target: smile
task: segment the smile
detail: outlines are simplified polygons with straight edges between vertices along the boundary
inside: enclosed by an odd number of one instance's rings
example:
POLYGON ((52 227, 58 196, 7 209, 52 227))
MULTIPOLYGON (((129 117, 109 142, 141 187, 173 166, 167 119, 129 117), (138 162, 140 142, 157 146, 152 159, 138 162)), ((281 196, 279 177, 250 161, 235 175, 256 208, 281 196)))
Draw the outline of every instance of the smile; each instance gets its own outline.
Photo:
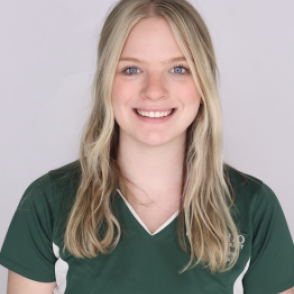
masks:
POLYGON ((174 110, 174 109, 169 110, 165 111, 145 111, 137 109, 136 110, 137 114, 141 115, 139 116, 154 118, 159 118, 168 116, 172 114, 174 110))

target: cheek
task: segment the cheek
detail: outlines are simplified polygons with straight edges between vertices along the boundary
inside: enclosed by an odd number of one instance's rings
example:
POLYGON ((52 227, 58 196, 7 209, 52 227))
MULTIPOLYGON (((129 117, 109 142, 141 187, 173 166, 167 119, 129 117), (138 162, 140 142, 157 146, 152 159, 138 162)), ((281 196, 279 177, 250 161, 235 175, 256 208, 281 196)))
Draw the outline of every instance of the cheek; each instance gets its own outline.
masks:
POLYGON ((124 87, 124 85, 118 81, 116 80, 114 80, 113 87, 112 86, 111 101, 113 110, 115 118, 119 115, 120 110, 123 104, 124 106, 126 99, 126 97, 124 87))
POLYGON ((114 79, 112 88, 111 99, 113 105, 116 105, 121 99, 120 95, 122 87, 123 87, 122 83, 120 83, 118 79, 114 79))
POLYGON ((201 99, 200 95, 195 84, 193 79, 192 76, 187 78, 187 80, 183 81, 179 81, 181 82, 172 84, 174 83, 169 84, 171 92, 173 93, 182 100, 182 103, 187 105, 187 104, 191 105, 195 103, 197 104, 201 99))
POLYGON ((111 98, 113 105, 115 105, 119 106, 127 104, 130 100, 133 95, 134 89, 134 87, 133 87, 124 81, 120 81, 122 80, 118 78, 116 79, 115 79, 113 84, 111 98))
POLYGON ((201 101, 202 101, 201 97, 197 89, 194 84, 187 85, 182 93, 183 100, 182 101, 183 105, 186 110, 186 114, 187 122, 189 125, 194 120, 198 113, 201 101))
POLYGON ((129 110, 130 112, 132 108, 132 97, 134 97, 134 87, 119 78, 116 78, 113 83, 112 91, 111 96, 111 100, 114 118, 120 126, 128 121, 128 119, 130 116, 129 110))
POLYGON ((198 107, 201 102, 201 98, 199 93, 197 89, 194 84, 190 85, 189 84, 185 87, 183 87, 181 92, 179 92, 179 95, 183 98, 181 99, 184 107, 191 107, 191 111, 192 110, 198 109, 198 107))

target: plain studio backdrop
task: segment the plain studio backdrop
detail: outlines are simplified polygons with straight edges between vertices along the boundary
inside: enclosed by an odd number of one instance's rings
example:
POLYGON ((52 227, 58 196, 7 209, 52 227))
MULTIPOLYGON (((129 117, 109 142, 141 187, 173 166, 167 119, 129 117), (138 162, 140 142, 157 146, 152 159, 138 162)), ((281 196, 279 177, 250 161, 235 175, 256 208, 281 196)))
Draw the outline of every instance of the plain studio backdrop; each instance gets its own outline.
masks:
MULTIPOLYGON (((49 1, 31 0, 1 1, 0 10, 0 75, 1 167, 0 246, 2 244, 13 214, 24 191, 31 182, 45 173, 77 159, 81 131, 88 112, 90 101, 90 86, 95 68, 96 52, 100 31, 108 9, 116 1, 110 0, 58 0, 49 1)), ((226 0, 190 0, 202 15, 210 30, 214 43, 221 77, 220 90, 224 118, 225 160, 238 169, 262 180, 274 190, 283 208, 292 236, 294 236, 294 195, 292 186, 294 174, 294 72, 294 4, 293 0, 248 0, 244 1, 226 0)), ((6 293, 7 270, 0 266, 0 294, 6 293)))

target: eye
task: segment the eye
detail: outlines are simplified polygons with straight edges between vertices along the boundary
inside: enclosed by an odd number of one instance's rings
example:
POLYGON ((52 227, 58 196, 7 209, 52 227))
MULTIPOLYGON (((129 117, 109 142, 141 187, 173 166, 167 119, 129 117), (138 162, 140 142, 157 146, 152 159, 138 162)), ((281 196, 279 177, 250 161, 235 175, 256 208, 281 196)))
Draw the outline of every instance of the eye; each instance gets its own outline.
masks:
POLYGON ((182 65, 177 65, 171 70, 175 71, 173 72, 180 75, 184 75, 188 73, 189 71, 190 70, 182 65))
POLYGON ((127 67, 123 69, 123 73, 127 75, 134 75, 138 73, 139 69, 137 67, 133 66, 127 66, 127 67))

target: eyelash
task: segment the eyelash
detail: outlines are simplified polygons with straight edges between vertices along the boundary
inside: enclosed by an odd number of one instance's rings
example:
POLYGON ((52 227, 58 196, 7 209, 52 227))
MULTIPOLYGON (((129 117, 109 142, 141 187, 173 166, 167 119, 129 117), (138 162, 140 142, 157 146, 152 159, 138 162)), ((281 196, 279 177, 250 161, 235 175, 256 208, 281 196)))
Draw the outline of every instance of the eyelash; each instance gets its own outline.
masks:
MULTIPOLYGON (((172 69, 178 68, 182 68, 186 71, 183 73, 177 73, 175 74, 181 75, 185 75, 189 73, 189 69, 184 66, 185 65, 179 64, 177 65, 175 65, 172 69)), ((132 74, 126 73, 126 71, 132 68, 136 68, 137 70, 137 67, 135 66, 130 65, 126 67, 121 71, 126 75, 129 76, 135 75, 136 74, 132 74)))

